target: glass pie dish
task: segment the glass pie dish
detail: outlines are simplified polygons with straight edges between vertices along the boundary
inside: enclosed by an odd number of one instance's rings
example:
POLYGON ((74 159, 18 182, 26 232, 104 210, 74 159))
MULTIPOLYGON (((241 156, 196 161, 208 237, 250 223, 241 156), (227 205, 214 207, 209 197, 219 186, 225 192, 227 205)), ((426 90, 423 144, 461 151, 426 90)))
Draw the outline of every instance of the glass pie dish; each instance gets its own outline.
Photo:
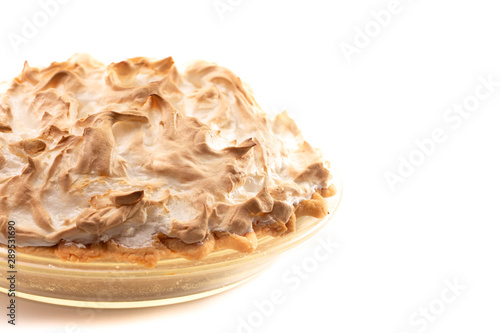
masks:
MULTIPOLYGON (((296 231, 281 237, 265 236, 259 239, 258 247, 253 253, 245 254, 226 249, 213 252, 202 260, 190 261, 183 258, 177 258, 160 260, 154 268, 148 268, 130 263, 105 261, 87 262, 68 262, 55 258, 17 252, 15 265, 16 271, 16 296, 36 301, 69 306, 109 308, 132 308, 154 306, 178 303, 193 300, 222 292, 243 283, 260 272, 280 254, 307 240, 327 224, 334 214, 341 200, 342 194, 342 186, 337 174, 333 173, 337 193, 332 197, 326 198, 329 214, 320 219, 306 216, 297 219, 296 231)), ((7 248, 3 245, 0 249, 0 292, 8 293, 10 283, 7 279, 9 273, 7 248)))

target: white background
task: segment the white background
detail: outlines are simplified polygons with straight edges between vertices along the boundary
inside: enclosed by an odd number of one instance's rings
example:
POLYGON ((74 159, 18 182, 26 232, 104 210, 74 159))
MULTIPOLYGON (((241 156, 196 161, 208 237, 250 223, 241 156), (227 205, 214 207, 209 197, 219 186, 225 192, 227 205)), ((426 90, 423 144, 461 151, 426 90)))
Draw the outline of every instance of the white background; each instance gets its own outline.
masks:
MULTIPOLYGON (((267 110, 287 109, 312 144, 322 148, 342 175, 345 190, 342 204, 330 224, 314 238, 282 256, 268 270, 246 284, 216 296, 179 305, 130 310, 80 310, 18 300, 18 324, 15 329, 6 325, 5 309, 0 314, 0 331, 77 332, 140 332, 181 330, 185 332, 237 332, 239 323, 254 318, 252 332, 498 332, 500 328, 499 211, 500 85, 463 120, 447 121, 443 118, 454 105, 473 101, 481 76, 500 83, 499 4, 490 0, 459 1, 401 0, 389 23, 378 31, 371 11, 379 12, 389 7, 389 0, 287 1, 220 1, 232 6, 220 16, 212 1, 71 1, 59 7, 57 14, 15 50, 7 36, 22 35, 23 17, 33 22, 33 16, 42 10, 38 1, 2 1, 0 5, 0 82, 20 74, 25 59, 33 66, 46 66, 52 61, 63 61, 76 52, 86 52, 107 63, 135 56, 164 57, 172 55, 179 65, 194 59, 207 59, 229 68, 254 88, 258 102, 267 110), (392 191, 383 174, 397 172, 400 158, 418 157, 416 140, 428 140, 436 128, 445 132, 446 138, 392 191), (312 257, 319 240, 335 239, 341 246, 299 283, 296 290, 282 276, 312 257), (367 24, 372 30, 368 45, 361 45, 348 61, 340 45, 352 44, 367 24), (266 303, 274 290, 282 291, 286 300, 264 315, 254 303, 266 303), (446 280, 467 287, 456 296, 447 290, 446 280), (432 319, 422 319, 417 311, 433 306, 432 319), (443 292, 448 303, 439 300, 443 292)), ((0 308, 7 304, 7 297, 1 295, 0 308)))

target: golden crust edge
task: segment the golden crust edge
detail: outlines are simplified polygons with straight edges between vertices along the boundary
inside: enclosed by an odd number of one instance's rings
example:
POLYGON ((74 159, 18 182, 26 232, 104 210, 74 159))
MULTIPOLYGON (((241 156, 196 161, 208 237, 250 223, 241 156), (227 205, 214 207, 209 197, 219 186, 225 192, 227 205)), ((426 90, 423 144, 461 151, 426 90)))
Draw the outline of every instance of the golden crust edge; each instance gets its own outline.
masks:
MULTIPOLYGON (((90 262, 100 260, 113 260, 117 262, 125 262, 142 265, 148 268, 154 268, 159 260, 182 257, 189 260, 201 260, 213 251, 231 249, 243 253, 251 253, 257 248, 258 238, 267 236, 278 237, 294 232, 296 228, 296 219, 303 216, 311 216, 317 218, 323 218, 329 213, 325 198, 335 195, 337 191, 333 184, 326 188, 317 189, 310 198, 297 204, 288 222, 278 221, 271 225, 260 226, 254 225, 254 230, 244 235, 238 235, 225 232, 211 232, 201 244, 187 244, 176 238, 172 238, 162 234, 156 235, 153 244, 147 247, 135 248, 130 248, 123 246, 112 240, 105 242, 90 244, 83 247, 71 242, 62 241, 51 247, 32 246, 22 247, 17 247, 18 252, 47 257, 52 257, 71 262, 90 262)), ((1 243, 0 246, 6 247, 1 243)))

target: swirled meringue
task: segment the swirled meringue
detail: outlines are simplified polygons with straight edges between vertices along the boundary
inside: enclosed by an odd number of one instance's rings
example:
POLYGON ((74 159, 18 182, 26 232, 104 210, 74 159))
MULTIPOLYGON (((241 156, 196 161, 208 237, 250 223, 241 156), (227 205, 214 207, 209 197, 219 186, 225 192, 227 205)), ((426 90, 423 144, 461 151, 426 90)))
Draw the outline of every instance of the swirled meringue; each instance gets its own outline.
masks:
POLYGON ((260 109, 250 90, 237 76, 227 69, 205 61, 193 62, 183 73, 179 73, 171 57, 157 61, 146 58, 134 58, 106 66, 87 55, 77 54, 65 62, 53 63, 48 68, 32 68, 26 64, 21 74, 9 83, 0 96, 0 243, 6 243, 6 227, 9 220, 16 220, 18 246, 51 246, 61 242, 89 244, 112 240, 121 246, 138 248, 150 246, 157 235, 176 239, 186 244, 202 244, 213 233, 244 235, 258 227, 271 226, 275 234, 284 233, 297 205, 330 186, 331 176, 320 152, 308 144, 291 118, 284 112, 271 119, 260 109))

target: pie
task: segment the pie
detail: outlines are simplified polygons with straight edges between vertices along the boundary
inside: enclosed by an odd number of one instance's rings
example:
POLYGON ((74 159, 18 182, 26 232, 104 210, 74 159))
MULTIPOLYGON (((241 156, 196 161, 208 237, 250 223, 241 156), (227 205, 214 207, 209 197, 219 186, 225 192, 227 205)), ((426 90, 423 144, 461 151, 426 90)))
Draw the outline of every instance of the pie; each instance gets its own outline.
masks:
POLYGON ((152 268, 162 258, 183 257, 190 260, 200 260, 213 251, 227 248, 249 254, 257 248, 259 238, 268 235, 279 237, 295 231, 297 218, 303 216, 324 217, 328 212, 325 198, 336 194, 328 163, 319 151, 305 141, 293 120, 284 112, 272 118, 264 113, 256 102, 249 87, 228 69, 206 61, 196 61, 180 72, 171 57, 160 60, 138 57, 111 64, 107 66, 84 54, 78 54, 63 62, 55 62, 46 68, 34 68, 25 63, 22 73, 0 89, 0 244, 7 244, 8 221, 15 221, 18 251, 73 261, 109 260, 136 263, 152 268))

